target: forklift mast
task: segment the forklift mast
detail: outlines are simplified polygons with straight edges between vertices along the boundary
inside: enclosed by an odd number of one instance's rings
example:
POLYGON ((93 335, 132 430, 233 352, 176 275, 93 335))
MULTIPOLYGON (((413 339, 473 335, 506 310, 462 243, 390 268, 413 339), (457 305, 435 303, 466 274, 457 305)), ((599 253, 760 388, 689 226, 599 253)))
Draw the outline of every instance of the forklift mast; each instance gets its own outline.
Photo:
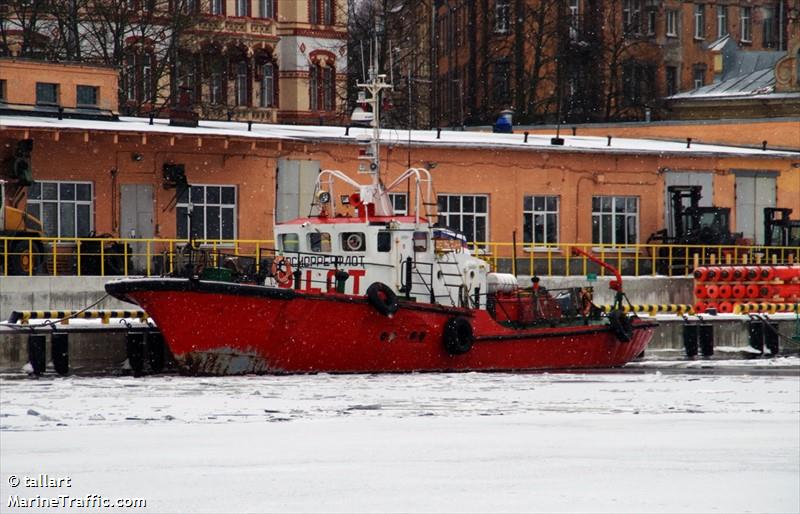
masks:
POLYGON ((690 227, 685 226, 684 219, 687 212, 696 211, 699 206, 702 186, 696 185, 689 186, 685 185, 668 186, 668 192, 671 199, 674 224, 674 237, 677 239, 683 238, 686 234, 690 227), (684 200, 689 198, 690 204, 688 208, 684 206, 684 200))

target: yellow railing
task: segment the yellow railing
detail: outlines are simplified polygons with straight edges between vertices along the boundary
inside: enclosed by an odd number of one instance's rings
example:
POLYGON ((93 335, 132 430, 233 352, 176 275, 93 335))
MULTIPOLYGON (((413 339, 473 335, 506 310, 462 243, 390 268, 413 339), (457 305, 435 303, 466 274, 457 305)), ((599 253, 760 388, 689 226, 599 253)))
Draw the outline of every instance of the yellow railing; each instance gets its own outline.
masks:
MULTIPOLYGON (((784 264, 800 262, 800 247, 787 247, 641 244, 621 246, 590 244, 517 245, 516 258, 512 259, 514 248, 512 243, 503 242, 469 243, 474 254, 490 263, 493 270, 524 275, 550 276, 555 275, 573 276, 593 274, 604 277, 608 272, 585 257, 574 254, 573 248, 579 248, 620 269, 623 275, 632 276, 660 275, 675 276, 688 276, 696 266, 720 264, 784 264)), ((0 275, 78 275, 136 275, 155 276, 173 272, 190 243, 185 239, 82 238, 40 238, 0 237, 0 275)), ((247 261, 258 271, 261 259, 273 254, 273 240, 195 240, 195 245, 210 251, 212 267, 221 266, 220 258, 247 261)))

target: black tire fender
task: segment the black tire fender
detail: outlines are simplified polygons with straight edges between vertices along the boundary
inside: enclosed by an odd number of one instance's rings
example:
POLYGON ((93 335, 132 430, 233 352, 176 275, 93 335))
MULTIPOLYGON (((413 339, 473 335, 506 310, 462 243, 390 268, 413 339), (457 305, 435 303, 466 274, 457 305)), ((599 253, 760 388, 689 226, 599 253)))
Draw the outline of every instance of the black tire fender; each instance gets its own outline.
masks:
POLYGON ((385 316, 390 316, 397 312, 399 305, 397 301, 397 296, 388 285, 380 282, 373 282, 368 288, 366 292, 366 296, 370 304, 381 314, 385 316))
POLYGON ((633 323, 631 319, 627 314, 620 310, 614 310, 608 313, 609 324, 616 338, 621 342, 626 343, 631 341, 633 337, 633 323))
POLYGON ((444 328, 443 335, 443 341, 446 351, 453 355, 459 355, 464 354, 470 351, 473 345, 474 337, 472 326, 467 318, 459 316, 448 320, 444 328))

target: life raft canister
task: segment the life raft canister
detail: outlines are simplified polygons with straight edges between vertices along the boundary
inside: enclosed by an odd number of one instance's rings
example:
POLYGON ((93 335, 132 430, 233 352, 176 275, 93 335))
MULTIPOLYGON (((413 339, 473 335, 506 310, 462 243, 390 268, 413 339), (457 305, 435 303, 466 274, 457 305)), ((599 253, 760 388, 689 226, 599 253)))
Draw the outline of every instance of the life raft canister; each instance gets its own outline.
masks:
POLYGON ((453 355, 458 355, 466 353, 472 348, 474 339, 473 330, 468 320, 464 317, 459 316, 451 319, 445 324, 443 335, 443 341, 446 351, 453 355))
POLYGON ((383 283, 379 282, 374 282, 367 288, 366 295, 369 302, 379 313, 385 316, 390 316, 397 312, 399 305, 397 301, 397 297, 390 287, 383 283))
POLYGON ((279 284, 286 285, 292 280, 292 268, 289 260, 282 256, 277 256, 273 261, 271 267, 271 274, 279 284))
POLYGON ((621 342, 626 343, 631 341, 633 337, 633 323, 631 319, 627 314, 620 310, 614 310, 608 313, 608 318, 610 326, 616 338, 621 342))

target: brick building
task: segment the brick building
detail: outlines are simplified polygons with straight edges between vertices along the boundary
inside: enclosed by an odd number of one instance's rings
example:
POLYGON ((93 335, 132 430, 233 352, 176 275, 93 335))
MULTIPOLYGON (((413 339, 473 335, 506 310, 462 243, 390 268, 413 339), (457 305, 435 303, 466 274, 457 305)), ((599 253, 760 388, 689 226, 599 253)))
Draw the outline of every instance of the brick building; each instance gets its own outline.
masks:
POLYGON ((441 124, 492 123, 501 109, 514 107, 516 120, 526 123, 552 120, 560 109, 561 118, 573 121, 643 120, 649 110, 654 118, 661 116, 662 98, 712 83, 715 78, 714 43, 727 36, 742 49, 784 52, 795 49, 800 38, 800 4, 795 0, 712 0, 706 1, 654 0, 489 0, 482 2, 442 0, 436 11, 436 64, 434 116, 441 124))
POLYGON ((50 60, 101 63, 120 70, 119 109, 124 114, 162 114, 176 103, 182 91, 189 91, 201 118, 248 120, 263 122, 320 123, 339 118, 345 95, 347 18, 346 0, 153 0, 147 1, 87 0, 83 2, 16 2, 3 5, 3 14, 0 18, 0 55, 50 60), (77 6, 75 13, 68 10, 70 5, 77 6))

